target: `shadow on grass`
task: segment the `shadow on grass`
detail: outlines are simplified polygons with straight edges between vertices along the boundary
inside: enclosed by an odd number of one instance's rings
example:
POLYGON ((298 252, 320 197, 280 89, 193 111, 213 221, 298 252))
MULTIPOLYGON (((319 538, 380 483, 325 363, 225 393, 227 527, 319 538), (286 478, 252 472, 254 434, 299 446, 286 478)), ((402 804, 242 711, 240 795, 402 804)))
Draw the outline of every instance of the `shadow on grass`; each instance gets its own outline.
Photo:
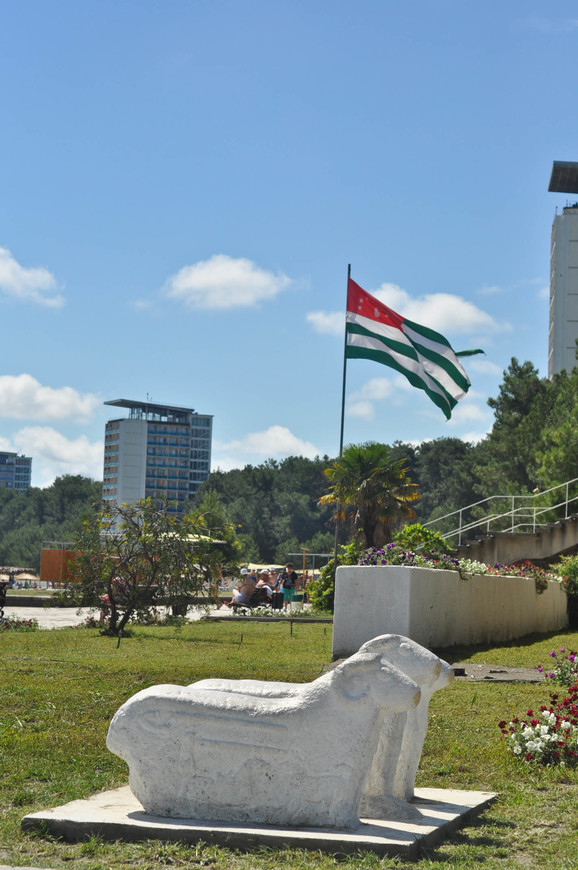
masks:
POLYGON ((176 639, 181 643, 185 643, 197 645, 216 646, 223 646, 227 645, 232 646, 238 646, 241 641, 239 638, 216 638, 196 637, 170 636, 154 633, 148 633, 141 635, 136 634, 131 638, 123 638, 123 640, 151 640, 169 642, 175 642, 176 639))
POLYGON ((466 661, 474 655, 498 649, 503 650, 529 647, 537 643, 557 638, 561 635, 576 635, 578 641, 578 630, 562 629, 545 633, 532 633, 519 638, 513 639, 508 642, 497 642, 485 644, 473 645, 458 645, 446 648, 437 649, 433 650, 435 654, 442 658, 451 664, 462 661, 466 661))
MULTIPOLYGON (((508 845, 505 837, 499 837, 500 829, 509 831, 517 826, 512 822, 485 815, 467 820, 465 830, 458 830, 453 832, 436 847, 430 848, 424 847, 422 851, 422 857, 426 857, 431 861, 453 863, 456 857, 446 850, 448 845, 459 847, 501 849, 508 852, 508 845), (477 834, 475 829, 490 828, 496 829, 496 836, 485 832, 477 834)), ((478 859, 482 863, 486 859, 482 857, 478 859)))

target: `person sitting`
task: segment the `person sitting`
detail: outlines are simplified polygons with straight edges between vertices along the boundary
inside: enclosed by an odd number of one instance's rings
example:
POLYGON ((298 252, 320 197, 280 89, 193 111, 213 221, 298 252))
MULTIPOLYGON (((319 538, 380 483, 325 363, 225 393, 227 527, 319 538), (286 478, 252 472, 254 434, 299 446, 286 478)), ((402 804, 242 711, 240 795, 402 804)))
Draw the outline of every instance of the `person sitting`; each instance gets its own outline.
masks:
POLYGON ((280 575, 277 570, 276 566, 270 566, 269 571, 269 585, 274 593, 280 589, 280 575))
POLYGON ((270 581, 269 572, 267 569, 263 569, 260 573, 259 578, 256 585, 257 590, 261 589, 265 591, 267 598, 270 599, 272 595, 272 589, 270 585, 270 581))
POLYGON ((237 588, 233 590, 233 596, 231 602, 224 602, 229 607, 244 606, 248 606, 256 587, 256 582, 255 578, 251 577, 249 570, 246 568, 241 568, 241 578, 237 584, 237 588))

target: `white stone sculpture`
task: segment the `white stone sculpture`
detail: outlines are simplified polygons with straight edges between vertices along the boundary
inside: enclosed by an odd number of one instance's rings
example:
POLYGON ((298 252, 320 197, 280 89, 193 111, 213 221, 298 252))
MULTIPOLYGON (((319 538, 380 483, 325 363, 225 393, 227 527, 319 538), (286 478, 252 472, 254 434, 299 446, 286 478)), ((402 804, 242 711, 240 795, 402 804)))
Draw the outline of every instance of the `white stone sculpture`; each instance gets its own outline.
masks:
POLYGON ((384 659, 408 676, 419 685, 421 692, 420 702, 414 709, 399 713, 389 712, 384 717, 377 749, 364 788, 360 811, 363 817, 384 819, 407 818, 418 814, 408 802, 414 797, 415 780, 427 731, 429 702, 434 692, 448 685, 453 679, 453 670, 449 664, 415 642, 400 635, 389 634, 375 638, 362 646, 359 652, 380 652, 384 659))
POLYGON ((386 662, 380 651, 360 651, 314 682, 302 685, 251 681, 203 681, 188 686, 160 685, 139 692, 119 709, 111 722, 106 746, 128 763, 130 788, 148 813, 159 816, 224 821, 354 829, 359 825, 359 809, 363 787, 377 749, 384 716, 413 709, 421 700, 417 682, 386 662))
MULTIPOLYGON (((448 685, 453 680, 453 671, 450 665, 425 648, 408 638, 398 634, 390 634, 377 637, 364 644, 358 652, 379 652, 386 662, 405 674, 421 688, 421 699, 416 708, 401 712, 387 711, 383 717, 378 744, 364 786, 359 815, 365 818, 394 819, 421 818, 419 811, 408 802, 414 797, 415 780, 427 731, 429 702, 434 692, 448 685)), ((209 679, 195 684, 210 690, 263 694, 277 698, 295 696, 300 690, 300 685, 289 683, 260 683, 256 681, 237 681, 209 679)))

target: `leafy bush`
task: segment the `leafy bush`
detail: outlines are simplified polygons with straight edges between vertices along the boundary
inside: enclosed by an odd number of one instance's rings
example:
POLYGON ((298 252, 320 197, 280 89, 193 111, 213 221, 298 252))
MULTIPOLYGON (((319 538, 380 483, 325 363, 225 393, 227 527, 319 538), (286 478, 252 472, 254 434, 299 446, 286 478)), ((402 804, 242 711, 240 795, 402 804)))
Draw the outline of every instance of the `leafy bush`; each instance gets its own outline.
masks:
MULTIPOLYGON (((331 559, 322 569, 318 578, 311 581, 307 587, 307 594, 314 610, 333 612, 334 608, 335 564, 335 560, 331 559)), ((337 556, 338 566, 345 565, 357 565, 360 554, 360 546, 354 541, 340 547, 337 556)))
POLYGON ((570 555, 566 556, 561 556, 560 561, 552 567, 562 579, 562 587, 569 596, 578 597, 578 555, 570 555))
POLYGON ((418 551, 424 555, 431 556, 435 556, 441 553, 451 555, 454 551, 450 544, 446 541, 440 532, 431 530, 418 523, 407 525, 401 530, 393 534, 393 538, 394 542, 403 548, 418 551))

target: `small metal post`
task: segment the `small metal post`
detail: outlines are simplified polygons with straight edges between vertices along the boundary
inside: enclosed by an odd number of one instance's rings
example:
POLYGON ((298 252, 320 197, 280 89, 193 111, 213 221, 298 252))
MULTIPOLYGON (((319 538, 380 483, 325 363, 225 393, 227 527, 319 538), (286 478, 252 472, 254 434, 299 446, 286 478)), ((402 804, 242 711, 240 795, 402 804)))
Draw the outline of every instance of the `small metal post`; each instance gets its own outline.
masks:
POLYGON ((0 582, 0 624, 3 624, 4 620, 4 608, 6 603, 6 599, 7 591, 9 585, 8 582, 0 582))

